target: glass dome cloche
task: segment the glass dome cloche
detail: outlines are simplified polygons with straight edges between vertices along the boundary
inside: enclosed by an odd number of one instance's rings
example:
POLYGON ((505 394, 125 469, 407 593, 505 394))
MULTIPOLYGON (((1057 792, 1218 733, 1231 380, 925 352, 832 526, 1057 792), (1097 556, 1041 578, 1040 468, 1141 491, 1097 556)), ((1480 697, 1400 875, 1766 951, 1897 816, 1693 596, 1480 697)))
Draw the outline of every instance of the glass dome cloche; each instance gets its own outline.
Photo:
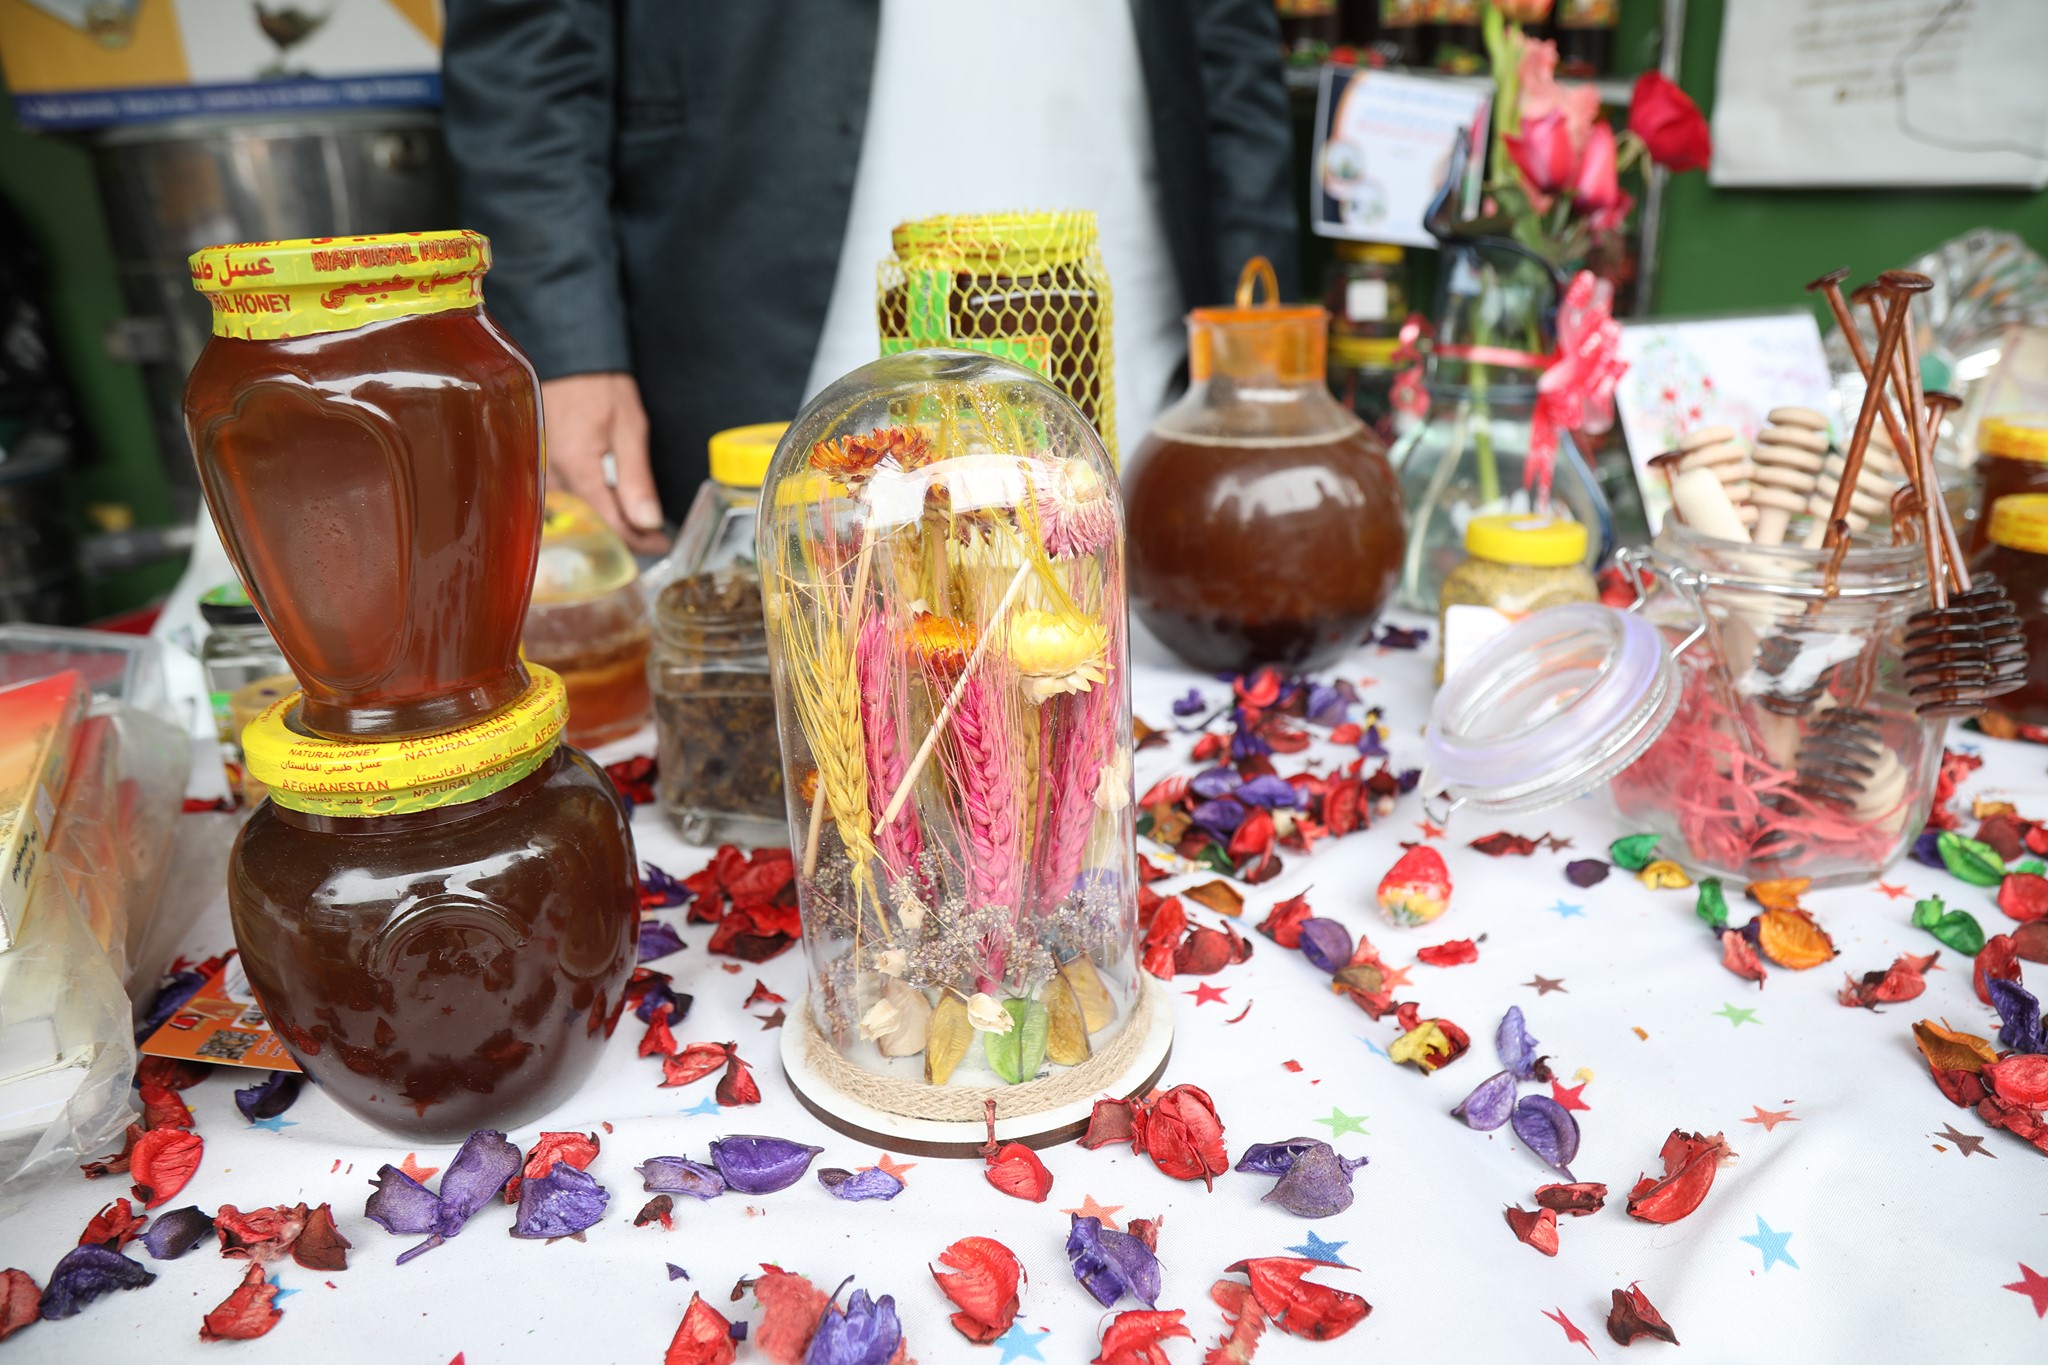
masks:
POLYGON ((806 1009, 783 1030, 783 1064, 800 1098, 826 1122, 884 1146, 932 1155, 971 1155, 987 1137, 992 1100, 996 1139, 1042 1145, 1080 1134, 1096 1097, 1142 1092, 1158 1077, 1171 1038, 1171 1008, 1138 966, 1123 515, 1115 473, 1098 437, 1072 402, 1027 369, 965 351, 921 350, 886 357, 842 377, 805 407, 780 444, 763 488, 757 542, 810 984, 806 1009))

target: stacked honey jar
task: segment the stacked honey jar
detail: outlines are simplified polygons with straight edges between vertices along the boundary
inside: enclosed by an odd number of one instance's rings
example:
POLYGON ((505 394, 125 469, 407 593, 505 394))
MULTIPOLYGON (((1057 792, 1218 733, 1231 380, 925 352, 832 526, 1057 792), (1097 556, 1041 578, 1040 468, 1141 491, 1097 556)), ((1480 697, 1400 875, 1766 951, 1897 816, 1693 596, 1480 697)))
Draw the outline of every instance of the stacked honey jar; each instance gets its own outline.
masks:
POLYGON ((531 365, 482 307, 490 244, 474 232, 437 232, 209 247, 190 258, 195 285, 213 306, 213 335, 187 382, 186 419, 210 509, 240 578, 300 685, 249 724, 242 739, 249 773, 269 791, 240 834, 229 869, 231 918, 248 981, 299 1064, 341 1106, 386 1128, 431 1140, 516 1124, 545 1110, 575 1088, 618 1019, 634 954, 638 893, 627 815, 605 774, 561 740, 567 704, 561 679, 518 654, 541 536, 543 454, 537 383, 531 365))

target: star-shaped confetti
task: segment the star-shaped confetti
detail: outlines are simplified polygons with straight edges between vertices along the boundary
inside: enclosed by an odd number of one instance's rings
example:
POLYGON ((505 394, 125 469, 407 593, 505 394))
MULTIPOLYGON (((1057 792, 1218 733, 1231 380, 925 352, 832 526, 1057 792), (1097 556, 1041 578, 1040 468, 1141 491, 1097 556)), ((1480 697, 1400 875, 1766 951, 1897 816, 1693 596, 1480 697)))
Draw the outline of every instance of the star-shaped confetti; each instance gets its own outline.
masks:
POLYGON ((1759 1249, 1763 1257, 1763 1269, 1768 1272, 1776 1263, 1783 1263, 1794 1269, 1801 1268, 1786 1250, 1786 1245, 1794 1234, 1773 1230, 1762 1217, 1757 1216, 1757 1234, 1743 1236, 1738 1239, 1759 1249))
POLYGON ((1205 982, 1199 984, 1195 990, 1182 992, 1193 997, 1197 1006, 1209 1003, 1227 1004, 1225 996, 1226 988, 1217 987, 1205 982))
POLYGON ((1425 818, 1423 821, 1417 822, 1417 827, 1421 830, 1423 840, 1429 840, 1441 838, 1446 834, 1444 828, 1440 827, 1433 822, 1425 818))
POLYGON ((693 1106, 679 1111, 683 1116, 714 1115, 720 1113, 721 1108, 714 1096, 706 1096, 693 1106))
POLYGON ((1113 1230, 1119 1230, 1119 1225, 1113 1215, 1121 1210, 1122 1205, 1108 1206, 1099 1204, 1092 1195, 1084 1195, 1084 1201, 1081 1206, 1059 1210, 1074 1216, 1099 1218, 1103 1227, 1113 1230))
POLYGON ((1761 1023, 1756 1018, 1756 1011, 1737 1007, 1730 1003, 1726 1003, 1722 1010, 1714 1012, 1715 1017, 1724 1017, 1730 1019, 1732 1027, 1739 1027, 1745 1023, 1761 1023))
POLYGON ((301 1291, 295 1289, 283 1287, 277 1275, 273 1273, 267 1277, 267 1281, 275 1290, 272 1300, 273 1306, 301 1291))
POLYGON ((1571 837, 1563 837, 1548 833, 1540 839, 1542 844, 1549 852, 1559 852, 1572 849, 1574 841, 1571 837))
POLYGON ((1560 993, 1569 993, 1564 983, 1565 979, 1561 978, 1551 979, 1536 973, 1531 981, 1521 984, 1526 987, 1536 989, 1540 996, 1555 992, 1560 993))
POLYGON ((1384 963, 1380 964, 1382 974, 1381 990, 1390 992, 1397 987, 1414 985, 1408 976, 1414 964, 1402 967, 1393 967, 1384 963))
POLYGON ((1363 1125, 1364 1121, 1369 1115, 1351 1116, 1334 1106, 1329 1117, 1315 1118, 1313 1122, 1329 1127, 1333 1138, 1350 1133, 1369 1135, 1363 1125))
POLYGON ((1567 1087, 1557 1080, 1551 1082, 1554 1101, 1566 1110, 1586 1111, 1590 1112, 1591 1106, 1584 1102, 1581 1096, 1587 1084, 1583 1082, 1577 1086, 1567 1087))
POLYGON ((1370 1037, 1365 1035, 1355 1035, 1370 1051, 1383 1058, 1387 1058, 1389 1053, 1370 1037))
POLYGON ((1009 1365, 1012 1361, 1023 1359, 1034 1361, 1044 1361, 1040 1349, 1050 1332, 1045 1329, 1027 1331, 1021 1323, 1013 1322, 1007 1331, 991 1343, 1002 1351, 1000 1365, 1009 1365))
POLYGON ((1572 1322, 1561 1307, 1555 1311, 1544 1310, 1543 1315, 1557 1324, 1564 1330, 1568 1343, 1584 1345, 1589 1353, 1597 1356, 1586 1334, 1572 1322))
POLYGON ((1773 1130, 1779 1123, 1800 1122, 1801 1120, 1791 1114, 1789 1109, 1782 1111, 1771 1111, 1753 1105, 1753 1116, 1742 1118, 1742 1123, 1761 1125, 1767 1133, 1773 1130))
POLYGON ((1577 917, 1584 917, 1584 911, 1582 906, 1565 902, 1560 899, 1547 909, 1556 914, 1562 919, 1567 919, 1577 917))
POLYGON ((1955 1130, 1951 1124, 1945 1124, 1942 1132, 1931 1136, 1947 1142, 1961 1151, 1966 1158, 1972 1155, 1983 1155, 1996 1160, 1996 1153, 1989 1150, 1986 1144, 1986 1137, 1967 1134, 1955 1130))
POLYGON ((2039 1318, 2048 1318, 2048 1276, 2043 1276, 2024 1263, 2019 1263, 2022 1276, 2021 1280, 2003 1286, 2006 1290, 2027 1296, 2039 1318))
POLYGON ((781 1028, 786 1021, 786 1012, 778 1006, 771 1014, 763 1016, 754 1016, 761 1020, 761 1027, 763 1031, 768 1031, 781 1028))
POLYGON ((424 1166, 418 1163, 414 1154, 408 1151, 398 1168, 411 1179, 423 1184, 430 1180, 440 1168, 436 1166, 424 1166))
POLYGON ((277 1133, 281 1133, 284 1127, 297 1126, 297 1121, 285 1119, 281 1115, 269 1118, 249 1121, 249 1127, 277 1133))
POLYGON ((1880 882, 1876 889, 1890 900, 1897 900, 1910 894, 1906 886, 1880 882))
POLYGON ((914 1168, 918 1163, 899 1163, 890 1154, 883 1152, 878 1155, 878 1161, 872 1165, 861 1169, 878 1169, 900 1180, 905 1180, 905 1173, 914 1168))
POLYGON ((1326 1241, 1310 1229, 1305 1243, 1284 1249, 1310 1259, 1341 1265, 1348 1265, 1338 1254, 1342 1248, 1348 1245, 1348 1241, 1326 1241))

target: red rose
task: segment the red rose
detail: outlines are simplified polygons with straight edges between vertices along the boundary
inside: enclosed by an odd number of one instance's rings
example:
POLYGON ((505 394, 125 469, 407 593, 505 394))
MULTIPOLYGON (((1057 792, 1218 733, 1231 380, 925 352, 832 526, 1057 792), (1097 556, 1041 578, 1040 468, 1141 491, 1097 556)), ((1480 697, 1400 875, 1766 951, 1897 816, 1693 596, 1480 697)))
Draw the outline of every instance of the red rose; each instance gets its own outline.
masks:
POLYGON ((1503 138, 1508 150, 1529 189, 1539 195, 1550 195, 1569 187, 1579 163, 1579 150, 1574 146, 1568 122, 1563 112, 1551 112, 1523 122, 1520 136, 1511 135, 1503 138))
POLYGON ((1694 102, 1679 87, 1653 69, 1642 74, 1636 81, 1631 101, 1628 126, 1642 140, 1653 161, 1678 173, 1706 168, 1711 160, 1712 144, 1708 123, 1694 102))
POLYGON ((1588 137, 1581 161, 1571 188, 1574 204, 1581 211, 1591 214, 1613 209, 1624 196, 1618 182, 1616 141, 1611 127, 1602 121, 1594 125, 1588 137))

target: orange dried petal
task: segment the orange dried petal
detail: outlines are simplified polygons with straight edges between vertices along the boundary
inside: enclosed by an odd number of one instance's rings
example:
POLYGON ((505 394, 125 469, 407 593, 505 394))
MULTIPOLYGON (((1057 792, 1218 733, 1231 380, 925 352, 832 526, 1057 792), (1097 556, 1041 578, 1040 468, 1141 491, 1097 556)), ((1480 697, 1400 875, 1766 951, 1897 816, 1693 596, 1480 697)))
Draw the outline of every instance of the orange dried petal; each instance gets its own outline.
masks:
POLYGON ((1806 913, 1795 909, 1769 909, 1758 916, 1758 945, 1763 954, 1779 966, 1792 970, 1806 970, 1832 960, 1836 955, 1836 949, 1826 932, 1806 913))

